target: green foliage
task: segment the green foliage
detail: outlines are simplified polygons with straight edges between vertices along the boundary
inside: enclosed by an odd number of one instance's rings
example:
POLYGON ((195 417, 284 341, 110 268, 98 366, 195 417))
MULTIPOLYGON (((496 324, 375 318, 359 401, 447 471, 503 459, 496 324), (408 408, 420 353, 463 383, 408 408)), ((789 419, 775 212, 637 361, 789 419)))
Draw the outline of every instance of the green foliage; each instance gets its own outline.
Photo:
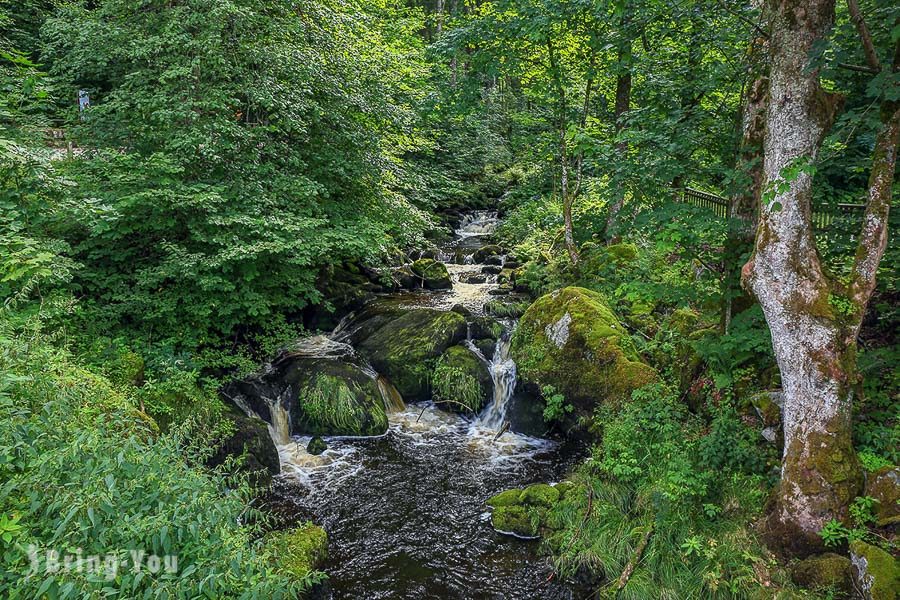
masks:
POLYGON ((434 399, 439 402, 457 405, 467 411, 474 413, 480 409, 484 401, 484 392, 478 379, 461 367, 452 365, 449 354, 445 354, 439 358, 435 365, 431 381, 434 399))
POLYGON ((741 369, 753 368, 757 375, 774 365, 774 356, 771 343, 771 337, 759 304, 736 315, 732 321, 727 334, 720 336, 712 336, 696 341, 693 345, 698 354, 710 368, 714 380, 718 387, 725 388, 734 384, 741 369))
POLYGON ((298 399, 306 420, 319 430, 343 432, 347 435, 364 435, 363 426, 368 425, 369 429, 383 432, 387 427, 387 418, 379 397, 378 404, 370 408, 361 403, 360 396, 365 396, 365 392, 353 381, 320 373, 304 387, 298 399), (369 416, 374 417, 374 423, 368 424, 369 416))
POLYGON ((542 395, 545 405, 543 412, 544 421, 550 423, 561 420, 564 416, 573 412, 574 408, 572 405, 567 403, 564 394, 558 393, 552 385, 546 385, 541 388, 542 395))
POLYGON ((131 597, 192 598, 205 593, 218 597, 295 597, 315 580, 315 575, 292 579, 271 571, 266 555, 255 541, 262 521, 258 518, 248 519, 248 483, 202 469, 206 430, 189 420, 165 435, 157 434, 154 423, 138 412, 112 382, 84 369, 40 340, 0 337, 0 415, 5 425, 0 431, 0 532, 3 569, 0 573, 0 594, 7 598, 63 597, 98 598, 111 594, 131 597), (47 550, 66 555, 113 557, 123 565, 114 577, 89 569, 63 569, 54 573, 43 571, 47 550), (177 555, 178 573, 133 570, 133 551, 160 556, 177 555), (38 571, 28 577, 34 559, 38 561, 38 571), (48 482, 55 492, 47 494, 48 482))
POLYGON ((883 468, 893 466, 892 462, 872 452, 863 450, 863 451, 858 452, 859 461, 868 472, 875 472, 883 468))

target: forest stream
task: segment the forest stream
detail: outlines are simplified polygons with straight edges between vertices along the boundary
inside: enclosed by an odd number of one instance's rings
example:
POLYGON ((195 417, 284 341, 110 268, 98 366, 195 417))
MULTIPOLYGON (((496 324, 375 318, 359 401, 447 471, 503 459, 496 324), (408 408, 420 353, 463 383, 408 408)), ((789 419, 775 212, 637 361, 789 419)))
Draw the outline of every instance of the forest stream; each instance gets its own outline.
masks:
MULTIPOLYGON (((538 543, 492 530, 485 499, 508 488, 561 479, 578 457, 567 445, 541 437, 546 429, 537 405, 516 389, 516 365, 509 356, 509 340, 514 321, 502 321, 504 330, 488 357, 469 340, 465 342, 487 365, 493 381, 493 399, 476 416, 469 417, 438 408, 433 402, 405 405, 391 383, 358 357, 349 341, 370 316, 388 308, 436 308, 448 311, 461 306, 478 316, 497 285, 497 274, 482 274, 485 265, 473 260, 477 250, 485 245, 497 222, 496 211, 477 211, 463 216, 452 240, 441 248, 438 258, 446 262, 454 287, 443 291, 416 290, 385 295, 358 315, 351 314, 329 335, 303 339, 290 353, 316 359, 342 358, 358 362, 376 380, 388 411, 388 433, 374 437, 324 437, 329 449, 317 456, 305 450, 312 437, 290 435, 291 418, 280 401, 267 399, 271 434, 279 450, 282 474, 273 494, 275 503, 323 526, 329 534, 328 580, 324 593, 329 598, 572 598, 569 588, 554 577, 548 563, 538 555, 538 543)), ((254 410, 238 399, 247 413, 254 410)))

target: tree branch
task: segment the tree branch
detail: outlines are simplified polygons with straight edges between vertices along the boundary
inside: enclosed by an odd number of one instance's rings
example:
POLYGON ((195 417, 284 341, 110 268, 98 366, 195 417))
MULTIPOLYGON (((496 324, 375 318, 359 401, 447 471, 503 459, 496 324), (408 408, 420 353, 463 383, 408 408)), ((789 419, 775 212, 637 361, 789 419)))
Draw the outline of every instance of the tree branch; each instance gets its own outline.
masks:
POLYGON ((867 66, 857 65, 845 63, 838 63, 837 65, 839 68, 851 71, 861 72, 873 74, 876 74, 880 72, 880 69, 875 69, 871 67, 867 66))
MULTIPOLYGON (((878 267, 887 246, 888 224, 898 146, 900 142, 900 101, 884 101, 881 110, 881 128, 877 135, 873 155, 872 166, 868 186, 868 196, 862 229, 857 247, 849 290, 851 299, 858 308, 857 323, 861 323, 864 309, 875 287, 878 267)), ((897 42, 892 70, 896 74, 900 69, 900 42, 897 42)))
POLYGON ((881 65, 869 31, 861 12, 857 0, 847 0, 847 3, 851 18, 859 33, 866 59, 869 65, 876 73, 881 71, 881 65))

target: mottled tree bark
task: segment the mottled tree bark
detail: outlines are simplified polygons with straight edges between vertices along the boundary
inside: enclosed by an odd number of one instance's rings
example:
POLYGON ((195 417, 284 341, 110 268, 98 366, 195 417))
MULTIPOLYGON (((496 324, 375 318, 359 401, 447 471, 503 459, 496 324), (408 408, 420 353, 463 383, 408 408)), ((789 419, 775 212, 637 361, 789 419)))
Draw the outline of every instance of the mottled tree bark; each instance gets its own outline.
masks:
POLYGON ((861 490, 862 475, 851 441, 851 403, 858 384, 856 341, 866 304, 875 284, 875 272, 883 254, 900 123, 896 108, 882 111, 883 126, 878 135, 869 191, 869 201, 850 285, 830 280, 823 271, 814 242, 811 221, 812 177, 807 171, 786 179, 786 170, 804 161, 814 161, 824 136, 832 124, 840 99, 822 89, 817 72, 808 68, 810 50, 829 30, 834 20, 834 0, 789 1, 768 0, 772 18, 769 108, 766 120, 764 175, 767 189, 780 182, 789 184, 762 204, 754 256, 744 268, 744 283, 758 298, 770 328, 785 395, 782 477, 778 497, 768 522, 769 541, 788 553, 803 555, 822 549, 819 532, 830 519, 846 520, 848 504, 861 490))

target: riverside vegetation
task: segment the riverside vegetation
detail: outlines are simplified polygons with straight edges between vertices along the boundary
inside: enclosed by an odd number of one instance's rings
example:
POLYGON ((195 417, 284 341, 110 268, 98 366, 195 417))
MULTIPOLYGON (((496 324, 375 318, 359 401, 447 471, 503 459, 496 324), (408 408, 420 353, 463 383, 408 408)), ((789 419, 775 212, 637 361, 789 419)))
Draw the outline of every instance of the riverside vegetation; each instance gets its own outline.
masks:
POLYGON ((896 534, 900 516, 900 368, 896 215, 892 212, 900 121, 900 6, 887 0, 780 2, 624 0, 90 0, 0 0, 0 598, 298 598, 317 591, 334 597, 681 598, 854 598, 894 600, 900 587, 896 534), (47 564, 47 552, 79 556, 177 555, 177 571, 47 564), (446 554, 410 557, 415 537, 446 554))

